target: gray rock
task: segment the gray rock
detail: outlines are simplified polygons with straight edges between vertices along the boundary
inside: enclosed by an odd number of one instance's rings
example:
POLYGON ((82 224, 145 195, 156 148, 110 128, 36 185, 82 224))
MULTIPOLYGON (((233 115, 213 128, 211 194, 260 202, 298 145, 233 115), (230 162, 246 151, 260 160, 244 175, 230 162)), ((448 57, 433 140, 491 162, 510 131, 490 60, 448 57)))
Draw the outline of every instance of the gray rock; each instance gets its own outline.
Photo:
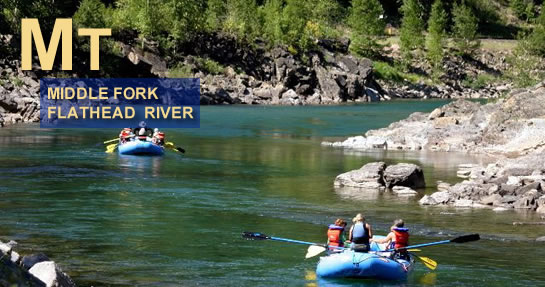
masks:
POLYGON ((29 273, 36 277, 46 284, 47 287, 69 287, 76 286, 69 276, 63 272, 53 261, 44 261, 34 265, 29 271, 29 273))
POLYGON ((392 188, 392 192, 397 195, 400 196, 413 196, 417 195, 417 192, 414 190, 408 187, 400 186, 395 186, 392 188))
POLYGON ((347 186, 363 188, 378 188, 383 186, 383 175, 385 167, 386 166, 384 162, 373 162, 364 165, 360 169, 351 171, 341 174, 337 176, 334 182, 334 186, 347 186))
POLYGON ((418 166, 414 164, 405 163, 402 163, 390 166, 385 169, 384 174, 384 180, 386 187, 390 188, 394 186, 403 186, 415 188, 420 188, 425 187, 425 183, 424 176, 422 169, 418 166))
POLYGON ((40 262, 49 261, 49 259, 45 254, 41 253, 36 253, 38 254, 27 255, 22 258, 22 266, 27 269, 27 270, 31 268, 36 264, 40 262))
POLYGON ((436 204, 445 204, 450 200, 450 196, 449 192, 445 191, 441 192, 436 192, 430 195, 430 197, 435 203, 436 204))
POLYGON ((502 196, 498 194, 494 194, 487 196, 481 199, 480 203, 486 205, 492 205, 496 202, 501 202, 502 196))
POLYGON ((542 236, 535 239, 537 240, 535 241, 540 242, 545 242, 545 236, 542 236))

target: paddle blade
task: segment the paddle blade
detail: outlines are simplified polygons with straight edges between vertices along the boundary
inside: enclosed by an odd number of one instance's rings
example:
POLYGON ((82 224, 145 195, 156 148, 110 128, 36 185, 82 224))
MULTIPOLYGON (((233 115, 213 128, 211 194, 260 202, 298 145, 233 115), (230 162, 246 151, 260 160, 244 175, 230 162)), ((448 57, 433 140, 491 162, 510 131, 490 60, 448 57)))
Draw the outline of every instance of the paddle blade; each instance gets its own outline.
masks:
POLYGON ((415 255, 425 266, 431 270, 435 270, 437 267, 437 262, 431 259, 432 258, 417 256, 415 255))
POLYGON ((264 234, 256 232, 243 232, 242 235, 243 238, 250 240, 265 240, 270 239, 270 237, 264 234))
POLYGON ((117 148, 118 144, 110 144, 112 145, 108 145, 106 148, 106 153, 111 153, 117 148))
POLYGON ((479 234, 469 234, 471 235, 466 235, 455 238, 449 241, 456 243, 464 243, 473 241, 477 241, 481 239, 480 238, 479 234))
POLYGON ((307 252, 305 256, 306 259, 311 258, 320 254, 325 251, 326 251, 326 248, 322 246, 315 245, 311 245, 307 250, 307 252))
POLYGON ((409 249, 406 251, 413 252, 421 252, 421 249, 409 249))

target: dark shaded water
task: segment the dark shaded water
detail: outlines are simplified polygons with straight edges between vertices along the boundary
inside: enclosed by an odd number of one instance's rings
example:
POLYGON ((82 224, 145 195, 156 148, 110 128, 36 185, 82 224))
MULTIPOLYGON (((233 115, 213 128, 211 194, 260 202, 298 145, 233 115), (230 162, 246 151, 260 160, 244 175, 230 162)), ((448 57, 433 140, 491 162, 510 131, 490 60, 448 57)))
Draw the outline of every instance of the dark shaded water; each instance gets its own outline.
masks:
POLYGON ((429 111, 445 102, 429 101, 425 102, 396 102, 351 106, 321 107, 203 107, 201 129, 168 131, 167 137, 187 150, 186 156, 170 153, 162 157, 135 157, 106 154, 98 142, 115 137, 117 130, 43 130, 34 125, 21 125, 0 129, 0 239, 17 239, 24 253, 43 251, 63 266, 81 286, 97 285, 226 286, 476 286, 524 286, 545 284, 544 244, 534 243, 535 237, 545 235, 544 226, 513 226, 512 221, 539 220, 535 214, 525 214, 512 211, 501 213, 485 210, 419 207, 416 199, 397 198, 389 194, 363 194, 352 191, 334 189, 332 183, 336 175, 375 160, 414 162, 423 166, 429 188, 420 192, 433 192, 436 179, 455 182, 456 165, 482 159, 450 153, 398 152, 386 151, 352 152, 320 146, 320 142, 362 133, 371 128, 383 127, 416 111, 429 111), (413 233, 412 242, 419 243, 440 240, 466 233, 480 232, 484 239, 475 243, 431 247, 423 250, 422 255, 435 259, 440 265, 435 272, 430 273, 419 264, 408 281, 403 283, 343 280, 339 281, 317 281, 313 273, 318 258, 305 260, 306 247, 277 242, 241 240, 240 233, 245 230, 259 231, 275 236, 320 242, 325 241, 325 226, 338 217, 350 218, 358 212, 364 212, 378 233, 385 233, 395 217, 404 217, 413 233))

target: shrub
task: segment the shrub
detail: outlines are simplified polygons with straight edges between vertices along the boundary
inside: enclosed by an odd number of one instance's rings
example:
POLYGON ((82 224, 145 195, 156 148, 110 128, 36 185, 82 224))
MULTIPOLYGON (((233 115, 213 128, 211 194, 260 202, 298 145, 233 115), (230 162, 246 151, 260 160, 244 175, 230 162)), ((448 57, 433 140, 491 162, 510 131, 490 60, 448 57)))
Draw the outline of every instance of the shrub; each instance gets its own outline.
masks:
POLYGON ((186 78, 193 77, 192 67, 187 65, 185 65, 182 63, 178 63, 176 66, 168 70, 167 76, 170 78, 186 78))

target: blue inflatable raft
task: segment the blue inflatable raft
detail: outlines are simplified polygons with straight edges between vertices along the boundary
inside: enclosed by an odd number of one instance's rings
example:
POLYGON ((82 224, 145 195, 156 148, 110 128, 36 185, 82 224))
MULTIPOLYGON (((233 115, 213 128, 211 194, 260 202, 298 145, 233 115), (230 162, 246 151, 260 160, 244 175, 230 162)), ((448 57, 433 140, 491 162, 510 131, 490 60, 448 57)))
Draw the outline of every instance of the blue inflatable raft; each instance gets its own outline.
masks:
POLYGON ((164 152, 164 148, 151 142, 135 140, 136 141, 130 141, 120 145, 118 148, 119 154, 126 155, 162 155, 164 152))
POLYGON ((408 261, 399 259, 396 260, 389 258, 389 253, 380 251, 384 250, 382 246, 372 243, 370 253, 356 252, 347 248, 347 249, 339 253, 334 253, 328 256, 321 257, 316 270, 316 275, 325 278, 362 278, 384 280, 406 280, 409 272, 412 268, 412 260, 408 261))

